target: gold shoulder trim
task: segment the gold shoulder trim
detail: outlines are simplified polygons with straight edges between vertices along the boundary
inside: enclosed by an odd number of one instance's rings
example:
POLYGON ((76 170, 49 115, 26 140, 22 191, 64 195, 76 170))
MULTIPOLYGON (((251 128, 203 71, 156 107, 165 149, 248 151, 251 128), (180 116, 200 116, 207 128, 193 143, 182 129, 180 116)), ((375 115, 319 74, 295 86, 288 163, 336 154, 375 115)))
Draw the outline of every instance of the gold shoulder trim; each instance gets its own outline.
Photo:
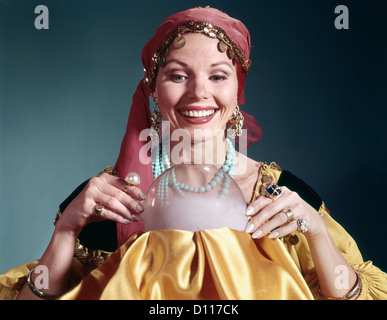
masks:
POLYGON ((269 184, 277 184, 282 171, 279 165, 272 161, 269 165, 265 163, 261 162, 260 163, 260 167, 258 177, 253 196, 252 201, 256 200, 257 198, 265 192, 265 187, 269 184))
MULTIPOLYGON (((97 249, 95 250, 90 250, 81 244, 79 239, 77 239, 75 247, 74 257, 76 257, 81 263, 86 264, 93 265, 96 267, 98 267, 103 264, 112 253, 112 252, 105 251, 97 249)), ((62 214, 60 209, 59 209, 53 222, 55 226, 57 221, 58 221, 62 214)))
POLYGON ((107 166, 105 170, 104 171, 104 172, 114 176, 117 176, 117 170, 115 168, 108 166, 107 166))
POLYGON ((74 257, 76 257, 81 263, 86 264, 91 264, 95 266, 95 267, 99 267, 101 265, 109 258, 112 253, 113 252, 109 252, 101 250, 90 250, 82 245, 79 240, 78 238, 75 246, 75 250, 74 257))

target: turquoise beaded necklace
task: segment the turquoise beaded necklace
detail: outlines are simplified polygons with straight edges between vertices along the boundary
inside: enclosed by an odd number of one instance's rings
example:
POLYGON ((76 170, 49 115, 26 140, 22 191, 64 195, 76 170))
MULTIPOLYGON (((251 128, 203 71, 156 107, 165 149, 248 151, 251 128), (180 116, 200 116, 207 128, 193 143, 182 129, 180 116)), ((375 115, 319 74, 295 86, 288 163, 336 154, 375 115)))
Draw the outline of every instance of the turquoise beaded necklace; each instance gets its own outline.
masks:
MULTIPOLYGON (((162 143, 162 147, 159 150, 159 157, 153 158, 152 165, 154 180, 161 174, 165 171, 171 168, 170 161, 167 152, 167 143, 162 143)), ((236 160, 235 153, 235 149, 232 142, 227 137, 227 147, 228 145, 226 156, 226 160, 221 169, 226 173, 233 177, 234 173, 236 160)))
MULTIPOLYGON (((204 186, 198 187, 193 187, 177 182, 176 176, 174 168, 171 170, 166 172, 160 179, 158 189, 158 198, 162 201, 163 205, 169 205, 169 186, 172 186, 181 196, 185 197, 185 192, 200 193, 208 192, 216 187, 220 182, 224 180, 223 186, 220 197, 223 197, 227 195, 230 182, 229 176, 233 177, 236 162, 235 149, 232 142, 227 137, 227 150, 225 163, 223 165, 218 171, 212 180, 204 186), (170 175, 172 179, 169 179, 170 175)), ((156 157, 152 163, 153 173, 155 179, 171 167, 166 147, 168 145, 164 142, 159 152, 159 157, 156 157)))

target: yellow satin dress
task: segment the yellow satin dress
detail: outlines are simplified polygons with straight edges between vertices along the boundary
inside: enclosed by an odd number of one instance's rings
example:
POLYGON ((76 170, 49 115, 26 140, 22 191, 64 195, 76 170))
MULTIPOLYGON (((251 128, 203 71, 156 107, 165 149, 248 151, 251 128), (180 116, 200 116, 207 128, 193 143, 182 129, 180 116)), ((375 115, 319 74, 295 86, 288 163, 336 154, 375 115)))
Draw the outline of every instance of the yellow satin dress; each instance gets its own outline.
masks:
POLYGON ((182 299, 186 300, 201 299, 312 299, 313 297, 304 279, 282 244, 267 238, 254 242, 249 234, 225 228, 193 232, 176 230, 154 231, 134 235, 99 268, 84 278, 80 284, 60 299, 182 299))
MULTIPOLYGON (((321 298, 316 290, 318 282, 307 241, 303 235, 299 234, 299 242, 295 245, 290 244, 287 238, 273 240, 266 237, 255 240, 247 233, 226 228, 197 231, 165 230, 134 233, 126 242, 107 258, 103 264, 91 272, 75 257, 71 273, 73 288, 58 299, 65 300, 93 300, 98 299, 109 300, 132 299, 155 300, 227 299, 238 300, 308 300, 321 298)), ((357 299, 387 299, 387 275, 382 271, 373 265, 371 261, 364 262, 355 242, 339 224, 331 218, 323 203, 318 213, 323 215, 330 234, 343 255, 362 280, 362 289, 357 299)), ((14 299, 22 286, 28 273, 37 263, 36 261, 11 270, 0 277, 0 299, 14 299)), ((276 165, 264 166, 263 172, 273 177, 274 182, 278 181, 280 170, 276 165)), ((261 184, 258 180, 254 197, 259 196, 261 184)))

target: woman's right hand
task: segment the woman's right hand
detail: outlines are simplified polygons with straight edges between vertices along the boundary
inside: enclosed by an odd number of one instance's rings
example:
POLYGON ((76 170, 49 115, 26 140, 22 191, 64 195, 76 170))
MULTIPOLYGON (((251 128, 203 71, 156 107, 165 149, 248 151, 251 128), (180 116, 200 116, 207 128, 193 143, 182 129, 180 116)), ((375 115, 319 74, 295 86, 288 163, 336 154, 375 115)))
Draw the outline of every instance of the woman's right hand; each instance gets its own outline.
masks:
POLYGON ((104 172, 90 179, 88 183, 85 187, 78 195, 66 208, 57 222, 56 227, 64 231, 72 233, 76 238, 82 229, 88 224, 92 222, 102 221, 106 219, 121 223, 127 224, 141 220, 141 214, 144 209, 142 204, 145 196, 141 189, 135 186, 128 186, 127 189, 125 180, 104 172), (104 210, 99 214, 95 214, 95 206, 102 205, 104 210))

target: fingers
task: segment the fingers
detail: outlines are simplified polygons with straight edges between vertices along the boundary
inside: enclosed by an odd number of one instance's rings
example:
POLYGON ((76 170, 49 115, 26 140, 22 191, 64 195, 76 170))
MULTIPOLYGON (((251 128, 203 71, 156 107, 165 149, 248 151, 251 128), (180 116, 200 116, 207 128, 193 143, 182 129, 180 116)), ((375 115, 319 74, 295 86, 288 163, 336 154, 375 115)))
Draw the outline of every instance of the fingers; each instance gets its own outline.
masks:
POLYGON ((272 239, 279 238, 283 237, 297 230, 297 223, 296 221, 292 221, 287 224, 283 226, 273 230, 269 231, 262 231, 262 235, 265 232, 269 232, 271 233, 267 236, 272 239))
POLYGON ((249 205, 252 209, 247 209, 246 214, 252 217, 246 227, 245 231, 252 234, 252 238, 260 238, 270 233, 270 238, 281 237, 294 231, 298 228, 295 223, 289 222, 289 218, 285 211, 290 209, 294 213, 297 206, 297 199, 298 195, 285 187, 281 187, 282 192, 281 195, 274 200, 268 198, 264 196, 259 197, 256 201, 249 205))
POLYGON ((111 220, 120 223, 127 224, 141 220, 141 217, 140 217, 135 214, 130 214, 130 212, 126 213, 128 214, 123 214, 121 210, 120 214, 119 214, 104 205, 100 203, 96 203, 90 213, 92 213, 89 220, 92 221, 111 220), (99 207, 100 209, 99 213, 95 212, 95 208, 99 207))
POLYGON ((259 198, 248 206, 246 210, 246 215, 249 216, 253 216, 255 215, 266 206, 274 202, 273 201, 273 200, 269 198, 264 196, 260 196, 259 198))
POLYGON ((95 214, 94 209, 96 205, 102 205, 103 209, 101 213, 96 216, 122 223, 126 223, 135 222, 141 220, 141 214, 143 210, 142 206, 138 208, 133 208, 134 204, 130 205, 125 205, 118 199, 114 197, 107 195, 103 193, 99 193, 93 199, 95 203, 92 208, 91 212, 95 214))
POLYGON ((130 211, 136 213, 140 213, 144 210, 141 203, 143 199, 139 200, 140 197, 138 195, 139 191, 134 189, 137 187, 132 187, 128 188, 128 193, 110 184, 103 184, 105 183, 97 185, 98 190, 103 194, 109 197, 106 204, 104 201, 103 203, 107 206, 112 209, 126 207, 130 211))
MULTIPOLYGON (((269 202, 265 201, 267 204, 259 210, 253 219, 256 225, 261 225, 270 219, 276 214, 282 211, 282 210, 289 209, 293 210, 297 203, 297 199, 298 195, 294 192, 291 191, 285 187, 282 187, 282 195, 275 200, 274 201, 268 198, 269 202)), ((266 198, 263 195, 262 198, 266 198)), ((284 215, 280 215, 281 218, 284 215)))
POLYGON ((102 174, 100 177, 104 179, 108 183, 113 186, 117 188, 117 189, 126 193, 132 197, 140 201, 144 200, 145 199, 145 195, 140 188, 139 188, 135 186, 128 186, 124 179, 121 179, 108 174, 102 174))
POLYGON ((107 174, 102 174, 97 177, 90 179, 88 187, 89 187, 89 197, 92 198, 94 203, 91 212, 93 212, 95 205, 99 204, 103 205, 103 210, 100 217, 122 223, 128 223, 141 220, 141 214, 144 209, 142 205, 142 201, 145 197, 144 193, 138 187, 132 186, 128 187, 124 180, 107 174))

